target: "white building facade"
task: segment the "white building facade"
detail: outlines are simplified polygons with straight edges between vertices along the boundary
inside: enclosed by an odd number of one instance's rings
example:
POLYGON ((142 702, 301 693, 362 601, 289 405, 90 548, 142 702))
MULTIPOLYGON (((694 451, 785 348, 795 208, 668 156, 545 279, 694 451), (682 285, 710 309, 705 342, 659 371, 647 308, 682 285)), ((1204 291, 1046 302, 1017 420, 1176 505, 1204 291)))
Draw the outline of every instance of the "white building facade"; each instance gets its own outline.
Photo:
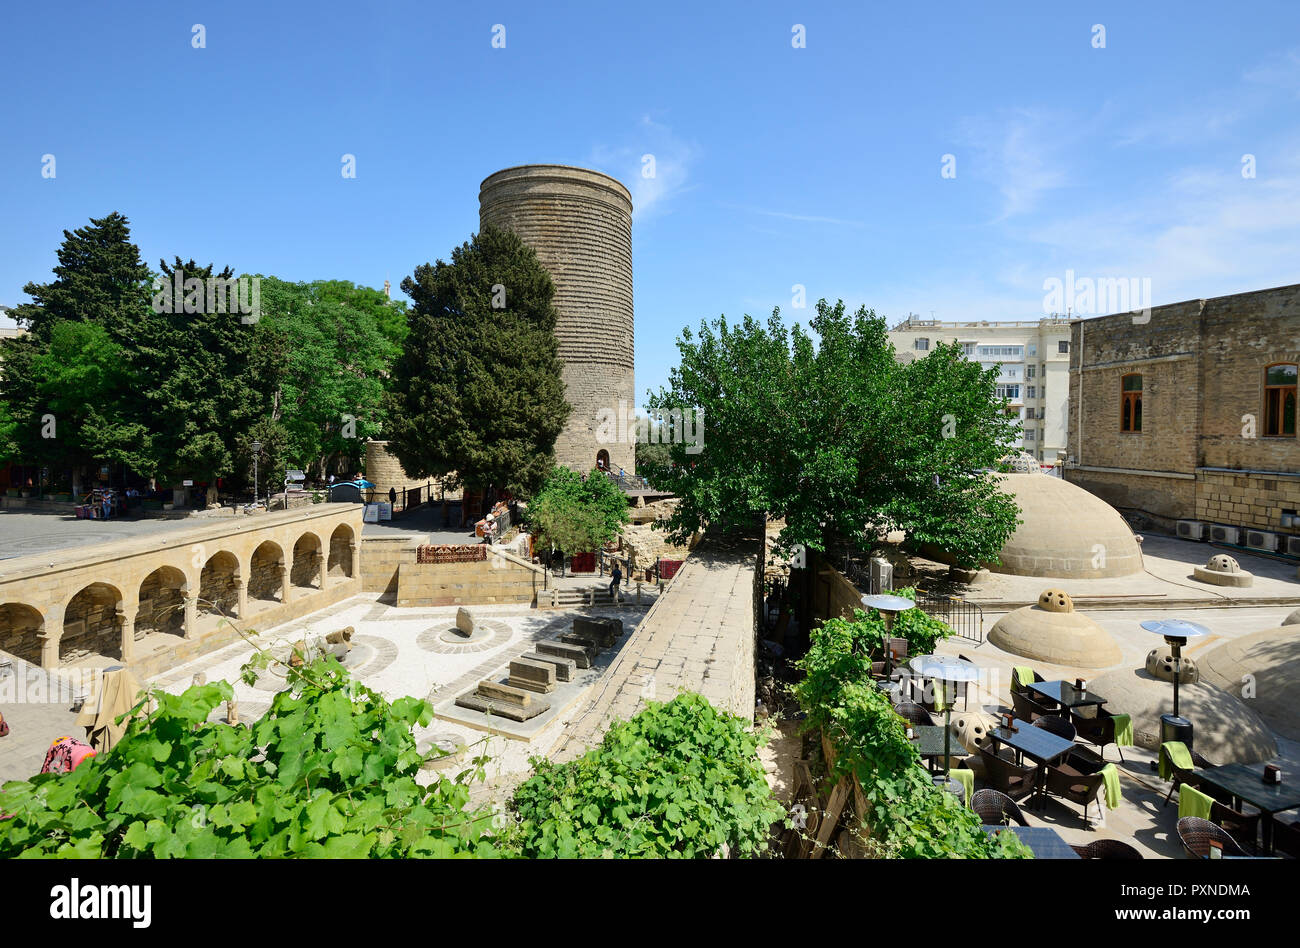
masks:
POLYGON ((1008 413, 1021 420, 1023 435, 1016 447, 1036 457, 1044 466, 1053 467, 1058 464, 1058 454, 1066 450, 1069 386, 1069 358, 1070 330, 1068 318, 1053 316, 1031 321, 973 322, 926 320, 911 315, 888 333, 899 360, 907 363, 923 357, 941 343, 958 343, 968 359, 979 362, 985 369, 998 367, 997 394, 1007 399, 1008 413))

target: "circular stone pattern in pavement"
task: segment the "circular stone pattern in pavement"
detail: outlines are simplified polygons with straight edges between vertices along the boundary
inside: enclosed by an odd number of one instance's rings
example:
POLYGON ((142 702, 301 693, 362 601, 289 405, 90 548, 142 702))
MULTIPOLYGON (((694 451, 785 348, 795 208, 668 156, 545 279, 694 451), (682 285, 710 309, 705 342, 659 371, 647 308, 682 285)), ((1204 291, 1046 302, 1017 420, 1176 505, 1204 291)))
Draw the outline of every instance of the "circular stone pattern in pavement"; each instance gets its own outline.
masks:
POLYGON ((475 631, 468 638, 458 631, 454 623, 440 622, 418 634, 416 644, 423 650, 437 654, 451 655, 486 651, 508 640, 512 634, 510 626, 503 621, 479 618, 475 622, 475 631))

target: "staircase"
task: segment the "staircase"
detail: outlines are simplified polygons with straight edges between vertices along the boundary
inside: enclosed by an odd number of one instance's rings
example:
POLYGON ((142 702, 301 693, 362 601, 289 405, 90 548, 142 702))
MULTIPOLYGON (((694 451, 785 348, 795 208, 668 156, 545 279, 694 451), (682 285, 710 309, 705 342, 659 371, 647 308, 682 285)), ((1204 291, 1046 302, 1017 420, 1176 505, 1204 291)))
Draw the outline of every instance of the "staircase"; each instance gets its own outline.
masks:
MULTIPOLYGON (((585 588, 555 588, 538 591, 537 608, 545 608, 574 609, 595 606, 616 606, 607 584, 585 588)), ((618 606, 638 606, 636 584, 629 587, 620 587, 618 606)), ((640 606, 646 607, 657 598, 658 590, 656 586, 643 583, 640 596, 640 606)))

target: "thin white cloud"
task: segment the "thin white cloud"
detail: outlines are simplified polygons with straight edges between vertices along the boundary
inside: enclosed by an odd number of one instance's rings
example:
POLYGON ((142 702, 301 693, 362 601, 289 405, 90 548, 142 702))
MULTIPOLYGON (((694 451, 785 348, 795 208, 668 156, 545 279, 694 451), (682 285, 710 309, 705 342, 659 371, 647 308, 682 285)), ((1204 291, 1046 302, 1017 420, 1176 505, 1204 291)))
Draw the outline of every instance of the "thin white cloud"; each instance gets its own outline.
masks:
POLYGON ((1278 87, 1293 93, 1296 97, 1300 98, 1300 46, 1288 50, 1272 54, 1256 67, 1246 72, 1244 78, 1249 81, 1278 87))
POLYGON ((865 226, 864 222, 825 216, 793 213, 759 208, 750 206, 719 202, 719 206, 733 210, 798 222, 815 223, 822 223, 855 227, 865 226))
POLYGON ((965 174, 994 185, 1001 194, 1001 206, 996 221, 1002 221, 1025 214, 1037 208, 1045 195, 1066 185, 1069 181, 1067 156, 1073 143, 1089 134, 1060 115, 1037 109, 1017 109, 997 115, 967 118, 960 125, 955 155, 958 176, 965 174))
POLYGON ((641 118, 629 140, 619 145, 597 145, 592 149, 591 160, 625 183, 632 193, 634 217, 638 219, 669 211, 672 200, 695 188, 686 183, 699 152, 698 146, 677 137, 668 126, 654 121, 647 115, 641 118))

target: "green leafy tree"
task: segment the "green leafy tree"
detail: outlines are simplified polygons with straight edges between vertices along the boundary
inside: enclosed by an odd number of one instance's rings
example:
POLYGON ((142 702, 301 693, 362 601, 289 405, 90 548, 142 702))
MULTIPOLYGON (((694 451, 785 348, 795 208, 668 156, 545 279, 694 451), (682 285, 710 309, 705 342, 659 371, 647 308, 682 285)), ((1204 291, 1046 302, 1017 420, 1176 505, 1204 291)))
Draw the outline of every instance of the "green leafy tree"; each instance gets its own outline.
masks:
POLYGON ((575 553, 594 551, 619 535, 623 526, 630 521, 626 499, 609 476, 595 469, 585 477, 569 469, 556 466, 528 505, 526 518, 542 546, 558 550, 568 556, 575 553))
POLYGON ((553 464, 555 442, 569 414, 557 351, 553 282, 533 252, 515 233, 487 227, 453 252, 451 261, 420 265, 401 287, 415 303, 408 319, 410 331, 391 378, 387 433, 391 448, 407 472, 418 477, 452 477, 476 490, 496 487, 527 496, 539 487, 553 464))
POLYGON ((406 303, 401 300, 391 300, 380 290, 339 280, 313 282, 310 286, 316 298, 340 304, 353 313, 363 314, 394 347, 399 351, 408 334, 406 303))
POLYGON ((378 436, 383 426, 385 378, 399 350, 380 325, 379 317, 385 308, 375 306, 373 296, 383 294, 344 282, 291 283, 268 277, 262 279, 262 315, 257 326, 256 376, 262 389, 261 421, 255 428, 257 438, 267 445, 270 463, 277 472, 287 466, 299 467, 315 475, 356 468, 364 454, 364 439, 378 436))
POLYGON ((912 544, 933 544, 951 552, 963 566, 993 560, 1017 525, 1017 507, 984 472, 999 467, 1019 424, 1005 416, 1005 401, 995 397, 996 372, 963 359, 956 345, 939 345, 927 358, 905 366, 897 362, 884 319, 863 308, 849 317, 842 302, 832 306, 821 300, 806 332, 799 324, 787 329, 775 311, 765 326, 747 315, 738 326, 701 324, 697 338, 687 329, 678 343, 682 363, 670 374, 670 386, 649 397, 650 414, 665 418, 670 411, 695 410, 708 436, 669 445, 667 464, 648 457, 644 472, 655 485, 682 498, 667 526, 681 540, 707 524, 725 530, 751 527, 758 512, 786 520, 779 542, 823 551, 836 534, 868 548, 884 530, 905 530, 912 544))

